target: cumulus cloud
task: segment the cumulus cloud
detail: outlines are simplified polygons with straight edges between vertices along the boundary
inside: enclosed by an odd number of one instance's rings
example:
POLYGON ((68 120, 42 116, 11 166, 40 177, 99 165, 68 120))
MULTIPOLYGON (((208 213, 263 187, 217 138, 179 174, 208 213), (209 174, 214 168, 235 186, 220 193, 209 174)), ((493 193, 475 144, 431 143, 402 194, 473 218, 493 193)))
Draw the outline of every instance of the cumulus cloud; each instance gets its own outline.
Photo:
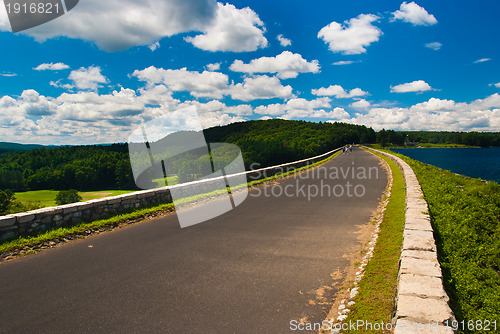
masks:
MULTIPOLYGON (((216 0, 145 0, 141 1, 129 0, 88 0, 82 1, 69 13, 57 19, 21 33, 32 36, 39 42, 61 36, 93 42, 101 49, 109 52, 124 50, 134 46, 148 46, 158 41, 162 38, 193 31, 204 31, 207 26, 213 25, 217 10, 216 0)), ((10 25, 0 24, 0 30, 10 30, 10 25)))
POLYGON ((333 108, 333 110, 327 111, 324 109, 332 109, 330 97, 323 97, 312 100, 307 100, 303 98, 295 98, 291 99, 285 103, 281 104, 280 103, 267 105, 259 106, 253 111, 257 114, 261 114, 275 116, 280 116, 280 118, 288 119, 301 118, 317 118, 340 119, 344 119, 349 117, 349 114, 342 108, 333 108))
POLYGON ((91 66, 87 68, 81 67, 80 69, 72 71, 71 72, 68 78, 73 82, 73 86, 81 90, 92 90, 94 91, 101 87, 101 84, 105 84, 109 82, 107 78, 101 74, 101 68, 97 66, 91 66))
POLYGON ((286 38, 281 34, 277 36, 277 40, 278 40, 281 46, 286 47, 291 45, 292 43, 290 39, 286 38))
POLYGON ((216 71, 220 70, 220 65, 222 64, 218 63, 210 63, 212 64, 207 64, 206 67, 209 71, 216 71))
POLYGON ((0 97, 0 133, 6 140, 19 141, 22 137, 39 143, 54 144, 87 144, 117 142, 125 142, 131 130, 141 123, 186 107, 192 105, 196 106, 203 126, 207 127, 245 120, 243 116, 251 114, 252 106, 245 104, 228 106, 220 101, 215 100, 204 103, 196 101, 187 101, 181 102, 171 97, 172 92, 164 85, 149 85, 136 91, 126 88, 122 88, 109 94, 101 94, 90 91, 81 91, 70 93, 64 93, 56 98, 43 96, 34 90, 26 90, 17 98, 6 96, 0 97))
POLYGON ((403 2, 400 7, 400 9, 392 13, 393 15, 392 21, 399 20, 410 23, 414 25, 433 25, 438 22, 436 18, 432 15, 427 12, 423 7, 421 7, 414 2, 409 3, 403 2))
POLYGON ((399 93, 416 92, 422 92, 432 90, 431 86, 429 84, 422 80, 419 80, 408 83, 400 84, 395 86, 391 86, 391 92, 399 93))
POLYGON ((144 81, 150 84, 163 84, 173 91, 188 91, 193 97, 199 97, 222 98, 228 85, 228 76, 222 73, 210 71, 197 72, 195 71, 189 71, 185 68, 176 70, 159 68, 151 66, 143 70, 135 70, 132 75, 138 78, 139 80, 144 81))
POLYGON ((263 35, 265 31, 264 24, 256 13, 248 7, 241 9, 237 9, 233 4, 224 4, 218 3, 217 11, 215 20, 210 24, 200 30, 204 33, 191 37, 186 37, 185 40, 200 49, 208 51, 228 51, 237 52, 254 51, 258 49, 267 47, 268 41, 263 35))
POLYGON ((443 100, 435 98, 432 98, 427 101, 414 105, 409 109, 412 111, 424 111, 428 112, 447 111, 452 111, 456 109, 457 107, 455 101, 451 100, 443 100))
POLYGON ((382 34, 382 31, 371 23, 379 20, 378 16, 371 14, 362 14, 357 17, 346 21, 342 24, 335 22, 335 21, 324 27, 318 32, 318 37, 324 40, 329 45, 329 49, 336 53, 341 53, 347 55, 366 53, 366 49, 372 42, 377 42, 382 34))
POLYGON ((500 88, 500 82, 493 85, 496 86, 494 87, 500 88))
POLYGON ((470 103, 460 103, 450 100, 443 100, 432 98, 425 102, 420 103, 407 108, 370 108, 368 112, 358 113, 348 121, 351 123, 362 124, 372 127, 377 130, 383 129, 408 130, 451 131, 497 131, 500 127, 500 95, 494 94, 486 98, 474 101, 470 103))
POLYGON ((149 84, 163 84, 171 90, 175 92, 185 91, 190 93, 194 97, 201 98, 199 97, 221 99, 225 96, 229 96, 236 100, 249 101, 259 99, 284 98, 289 98, 293 97, 292 86, 283 86, 278 78, 265 76, 246 77, 242 83, 230 83, 227 75, 219 72, 205 71, 201 72, 189 71, 185 68, 177 70, 158 68, 151 66, 143 70, 135 70, 132 75, 149 84))
POLYGON ((429 43, 426 43, 425 46, 426 47, 428 48, 436 51, 441 49, 442 45, 442 43, 438 42, 433 42, 429 43))
POLYGON ((491 60, 491 58, 481 58, 483 59, 479 59, 473 62, 474 64, 486 62, 491 60))
POLYGON ((275 57, 263 57, 251 60, 247 65, 240 60, 235 60, 229 69, 236 72, 250 73, 248 74, 259 73, 277 73, 277 76, 282 79, 293 78, 297 77, 299 73, 317 73, 321 70, 318 61, 316 60, 309 62, 303 58, 300 54, 293 53, 288 51, 285 51, 275 57))
POLYGON ((361 110, 365 110, 371 106, 371 104, 367 101, 365 99, 361 99, 357 101, 352 103, 350 106, 355 109, 361 110))
POLYGON ((317 89, 312 89, 311 92, 313 95, 322 96, 333 96, 337 98, 348 98, 359 97, 368 95, 368 93, 364 91, 359 88, 355 88, 347 92, 342 86, 338 85, 332 85, 326 88, 324 87, 317 89))
POLYGON ((63 63, 59 62, 57 63, 45 63, 41 64, 34 68, 33 69, 37 71, 51 70, 54 71, 69 69, 69 66, 63 63))
POLYGON ((294 97, 291 85, 283 86, 277 77, 262 76, 258 76, 245 78, 243 83, 239 83, 228 88, 229 95, 235 100, 250 101, 260 99, 264 99, 281 98, 285 99, 294 97))

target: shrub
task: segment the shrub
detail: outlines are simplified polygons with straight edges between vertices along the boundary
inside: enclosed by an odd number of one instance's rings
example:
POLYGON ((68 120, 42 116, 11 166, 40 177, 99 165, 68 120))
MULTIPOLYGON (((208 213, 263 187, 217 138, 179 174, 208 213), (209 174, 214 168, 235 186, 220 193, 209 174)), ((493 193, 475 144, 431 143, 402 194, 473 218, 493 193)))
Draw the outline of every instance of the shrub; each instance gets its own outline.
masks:
POLYGON ((69 189, 71 190, 65 190, 59 191, 57 195, 56 196, 56 201, 57 205, 61 205, 66 204, 78 202, 82 200, 82 198, 78 193, 78 191, 74 189, 69 189))

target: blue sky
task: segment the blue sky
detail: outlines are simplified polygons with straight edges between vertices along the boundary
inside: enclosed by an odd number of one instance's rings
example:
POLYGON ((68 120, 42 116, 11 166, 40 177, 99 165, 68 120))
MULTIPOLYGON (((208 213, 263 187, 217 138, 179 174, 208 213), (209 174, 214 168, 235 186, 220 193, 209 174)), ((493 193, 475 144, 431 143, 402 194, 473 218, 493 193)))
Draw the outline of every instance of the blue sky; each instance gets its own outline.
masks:
MULTIPOLYGON (((423 1, 413 2, 391 1, 250 1, 236 0, 229 3, 210 0, 149 0, 138 2, 130 0, 82 0, 75 8, 63 16, 41 26, 13 34, 4 7, 0 5, 0 42, 3 46, 0 64, 0 133, 3 141, 49 144, 84 144, 125 142, 129 134, 140 124, 182 108, 195 105, 204 127, 255 119, 278 118, 363 124, 377 129, 475 131, 500 131, 500 44, 498 40, 500 3, 492 1, 423 1)), ((172 119, 173 128, 180 120, 172 119)))

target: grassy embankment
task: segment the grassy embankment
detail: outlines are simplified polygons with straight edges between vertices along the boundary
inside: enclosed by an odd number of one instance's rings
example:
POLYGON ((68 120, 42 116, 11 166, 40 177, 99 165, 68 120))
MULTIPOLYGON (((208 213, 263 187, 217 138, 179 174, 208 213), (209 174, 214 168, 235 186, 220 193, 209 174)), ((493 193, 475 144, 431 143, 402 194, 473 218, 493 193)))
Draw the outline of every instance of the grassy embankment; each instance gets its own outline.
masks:
MULTIPOLYGON (((67 236, 81 233, 90 230, 96 230, 102 227, 115 226, 122 222, 129 220, 135 220, 150 214, 173 211, 173 203, 166 203, 160 205, 133 211, 92 222, 86 223, 81 223, 77 225, 69 227, 63 227, 47 231, 34 236, 27 236, 4 242, 0 246, 0 254, 13 250, 50 241, 56 239, 61 239, 67 236)), ((288 176, 296 172, 299 172, 317 166, 338 155, 342 151, 338 151, 331 156, 308 166, 301 167, 295 170, 286 172, 257 180, 252 180, 240 186, 242 187, 255 186, 261 183, 288 176)), ((220 191, 214 191, 214 192, 203 194, 182 199, 179 204, 193 202, 209 197, 220 195, 226 192, 220 191)))
POLYGON ((445 288, 450 298, 450 305, 458 320, 465 322, 465 327, 475 328, 471 332, 481 332, 480 325, 485 325, 485 321, 490 321, 490 331, 483 331, 490 333, 500 331, 500 186, 494 182, 483 182, 479 179, 464 177, 417 161, 401 155, 395 154, 409 163, 417 176, 428 204, 438 251, 438 258, 443 270, 445 288), (496 329, 492 331, 494 321, 496 321, 496 329))
MULTIPOLYGON (((381 225, 378 240, 373 252, 373 256, 366 266, 364 275, 359 284, 359 292, 345 322, 352 322, 363 321, 370 324, 391 323, 394 309, 394 301, 397 285, 397 278, 405 218, 405 186, 403 176, 397 164, 384 156, 376 154, 389 164, 393 175, 393 182, 390 199, 387 205, 381 225)), ((343 331, 343 333, 350 333, 381 332, 379 331, 367 331, 361 329, 354 331, 343 331)))

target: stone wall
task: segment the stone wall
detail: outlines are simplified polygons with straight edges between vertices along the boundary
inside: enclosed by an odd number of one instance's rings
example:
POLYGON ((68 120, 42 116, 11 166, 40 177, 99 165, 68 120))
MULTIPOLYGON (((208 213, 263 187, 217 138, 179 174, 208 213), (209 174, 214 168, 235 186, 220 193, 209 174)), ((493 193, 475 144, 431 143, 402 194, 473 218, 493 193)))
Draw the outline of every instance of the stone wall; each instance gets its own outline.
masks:
MULTIPOLYGON (((172 202, 170 187, 185 188, 189 194, 189 188, 194 187, 199 191, 204 185, 208 189, 214 189, 209 185, 218 179, 201 180, 173 186, 140 191, 127 194, 58 206, 45 208, 22 213, 0 216, 0 242, 20 236, 34 235, 53 228, 71 226, 83 222, 88 222, 137 209, 172 202)), ((298 168, 323 160, 340 149, 336 149, 321 155, 285 164, 234 174, 234 177, 245 175, 248 180, 255 180, 298 168)), ((233 177, 228 174, 228 178, 233 177)))

